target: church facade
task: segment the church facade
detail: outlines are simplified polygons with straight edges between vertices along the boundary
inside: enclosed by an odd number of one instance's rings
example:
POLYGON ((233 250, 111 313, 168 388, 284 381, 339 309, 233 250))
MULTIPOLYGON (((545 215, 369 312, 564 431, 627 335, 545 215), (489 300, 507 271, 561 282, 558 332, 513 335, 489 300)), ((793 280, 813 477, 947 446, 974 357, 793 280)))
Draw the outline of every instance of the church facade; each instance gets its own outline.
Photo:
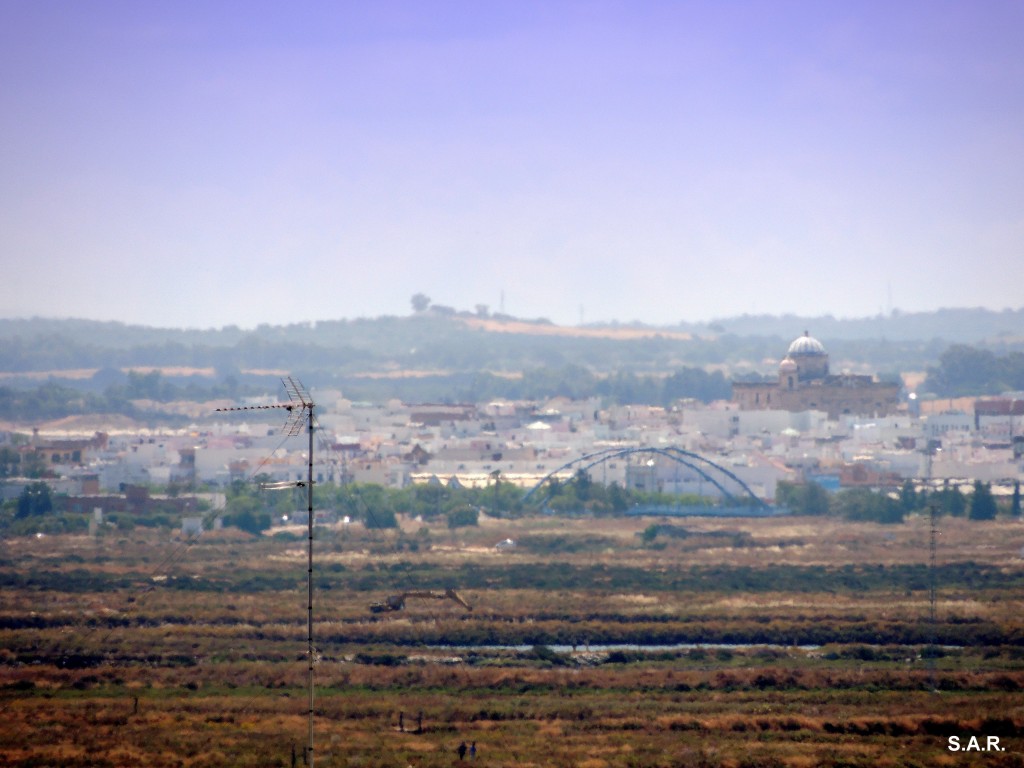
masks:
POLYGON ((777 379, 750 382, 734 381, 732 399, 744 410, 784 410, 792 412, 815 410, 827 412, 829 419, 836 419, 845 414, 873 416, 887 415, 896 412, 899 406, 900 384, 881 382, 869 375, 833 374, 829 373, 829 356, 821 342, 806 333, 793 341, 779 367, 777 379))

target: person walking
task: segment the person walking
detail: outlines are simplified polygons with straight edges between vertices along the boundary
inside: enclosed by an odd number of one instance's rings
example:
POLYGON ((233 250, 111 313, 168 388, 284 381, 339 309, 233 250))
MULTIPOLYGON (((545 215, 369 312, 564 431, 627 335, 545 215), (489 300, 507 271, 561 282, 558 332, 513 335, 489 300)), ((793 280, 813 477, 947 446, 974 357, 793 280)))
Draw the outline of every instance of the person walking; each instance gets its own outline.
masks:
POLYGON ((475 741, 473 741, 470 746, 469 751, 469 756, 471 761, 476 759, 475 758, 477 750, 475 741))
POLYGON ((463 761, 465 757, 467 749, 466 743, 464 741, 460 743, 457 749, 459 760, 463 761))

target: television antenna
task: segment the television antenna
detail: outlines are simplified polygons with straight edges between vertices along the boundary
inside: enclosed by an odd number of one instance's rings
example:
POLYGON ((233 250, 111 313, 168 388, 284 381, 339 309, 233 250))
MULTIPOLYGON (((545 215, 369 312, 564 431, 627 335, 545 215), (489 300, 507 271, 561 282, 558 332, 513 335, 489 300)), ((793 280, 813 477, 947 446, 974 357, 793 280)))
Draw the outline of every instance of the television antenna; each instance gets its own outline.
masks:
POLYGON ((930 633, 929 666, 930 680, 933 693, 938 691, 936 675, 937 640, 937 576, 936 563, 938 530, 937 525, 937 507, 933 502, 929 507, 929 621, 930 633))
POLYGON ((314 530, 313 491, 313 462, 314 404, 309 394, 298 380, 288 375, 281 380, 290 402, 267 405, 215 409, 220 412, 230 412, 277 409, 287 410, 289 416, 284 428, 287 435, 296 436, 306 427, 308 434, 308 472, 306 480, 263 483, 259 486, 261 490, 279 490, 305 486, 307 494, 308 565, 307 570, 307 638, 308 684, 308 732, 305 762, 310 768, 314 766, 314 666, 316 654, 313 638, 313 552, 314 530))

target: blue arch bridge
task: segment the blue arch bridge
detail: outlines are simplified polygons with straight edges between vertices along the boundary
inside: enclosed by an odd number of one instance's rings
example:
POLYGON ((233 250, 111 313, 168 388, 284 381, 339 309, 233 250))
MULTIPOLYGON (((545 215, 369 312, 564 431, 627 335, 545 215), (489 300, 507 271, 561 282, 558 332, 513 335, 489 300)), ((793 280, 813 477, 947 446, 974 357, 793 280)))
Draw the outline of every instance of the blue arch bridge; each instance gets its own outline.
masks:
POLYGON ((567 471, 586 472, 605 462, 648 454, 651 458, 662 457, 688 468, 716 488, 721 495, 721 503, 714 505, 679 504, 675 505, 641 505, 629 509, 625 514, 633 516, 655 515, 680 517, 695 516, 720 517, 767 517, 787 514, 788 510, 770 504, 759 498, 747 484, 732 471, 700 454, 673 446, 660 447, 612 447, 580 456, 548 473, 523 498, 525 504, 533 503, 544 509, 552 495, 552 482, 567 471), (546 486, 549 490, 545 496, 542 491, 546 486))

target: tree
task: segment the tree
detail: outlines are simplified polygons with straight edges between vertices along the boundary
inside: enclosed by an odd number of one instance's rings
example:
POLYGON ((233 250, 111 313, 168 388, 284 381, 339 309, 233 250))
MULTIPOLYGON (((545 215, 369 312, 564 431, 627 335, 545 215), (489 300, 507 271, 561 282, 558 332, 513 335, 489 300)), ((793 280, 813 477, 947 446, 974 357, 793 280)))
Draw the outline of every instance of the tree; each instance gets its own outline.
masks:
POLYGON ((22 456, 21 471, 24 477, 31 478, 40 478, 47 474, 46 461, 42 452, 38 450, 34 450, 26 453, 22 456))
POLYGON ((648 546, 654 543, 659 533, 659 525, 653 524, 647 527, 642 533, 642 540, 644 545, 648 546))
POLYGON ((903 511, 899 503, 886 494, 873 492, 862 488, 854 488, 840 491, 835 498, 833 507, 840 516, 848 520, 877 522, 887 524, 899 523, 903 522, 903 511))
POLYGON ((364 524, 367 529, 392 529, 398 527, 397 519, 394 511, 388 508, 385 508, 372 511, 368 510, 364 520, 364 524))
POLYGON ((620 514, 626 511, 629 507, 629 501, 627 493, 624 490, 617 482, 613 482, 608 489, 608 497, 611 510, 613 514, 620 514))
POLYGON ((224 516, 224 523, 229 526, 235 527, 252 534, 257 535, 270 528, 272 523, 270 514, 264 511, 259 511, 251 509, 244 509, 236 513, 224 516))
POLYGON ((269 528, 271 524, 271 515, 265 511, 266 498, 255 495, 251 487, 241 482, 235 482, 230 490, 226 505, 226 512, 223 517, 224 524, 230 527, 234 527, 255 534, 259 533, 269 528))
POLYGON ((585 503, 591 499, 592 485, 591 479, 587 471, 583 469, 578 469, 575 474, 573 480, 575 487, 575 495, 578 500, 585 503))
POLYGON ((900 494, 900 504, 904 513, 909 513, 914 511, 920 507, 920 500, 913 483, 910 479, 906 479, 901 489, 900 494))
POLYGON ((474 526, 478 526, 479 514, 478 509, 470 505, 466 504, 456 508, 449 512, 447 516, 447 524, 450 529, 459 527, 474 526))
POLYGON ((399 494, 399 498, 406 496, 405 504, 409 515, 413 517, 421 517, 427 520, 438 517, 444 513, 450 505, 450 497, 452 493, 442 483, 428 483, 423 485, 413 486, 403 494, 399 494))
POLYGON ((964 515, 966 510, 966 500, 957 486, 950 486, 947 480, 942 489, 931 494, 931 501, 935 502, 944 513, 954 517, 960 517, 964 515))
POLYGON ((940 364, 938 368, 929 367, 925 387, 941 396, 951 396, 993 393, 1006 388, 1005 382, 1001 381, 1006 361, 997 357, 989 350, 978 349, 964 344, 957 344, 948 348, 940 357, 940 364))
POLYGON ((1015 519, 1019 519, 1021 516, 1021 505, 1020 484, 1018 480, 1014 485, 1014 489, 1011 502, 1011 516, 1015 519))
POLYGON ((18 466, 20 462, 20 454, 12 448, 4 446, 0 450, 0 478, 4 478, 18 474, 18 466))
POLYGON ((477 498, 479 504, 488 509, 488 514, 495 517, 511 517, 521 509, 523 491, 511 482, 503 482, 497 476, 493 485, 486 489, 479 489, 477 498))
POLYGON ((411 300, 412 308, 415 313, 421 313, 427 310, 431 303, 431 299, 423 293, 417 293, 412 296, 411 300))
POLYGON ((342 487, 337 490, 335 503, 343 510, 347 510, 352 519, 362 519, 367 529, 385 529, 398 527, 395 510, 391 502, 397 495, 380 485, 369 483, 354 483, 342 487))
POLYGON ((49 486, 42 482, 34 482, 26 486, 19 495, 15 517, 19 519, 23 519, 32 516, 45 515, 53 510, 53 504, 49 486))
POLYGON ((160 371, 154 370, 147 373, 141 373, 131 369, 128 373, 127 395, 128 399, 142 399, 163 400, 168 399, 169 389, 162 379, 160 371))
POLYGON ((974 488, 970 503, 969 518, 973 520, 991 520, 995 518, 998 510, 996 502, 991 492, 991 485, 979 481, 975 481, 974 488))
POLYGON ((812 482, 796 484, 783 481, 778 483, 776 493, 778 503, 789 509, 795 515, 828 515, 830 510, 830 498, 828 492, 819 484, 812 482))
POLYGON ((806 484, 802 501, 803 509, 803 513, 809 515, 825 515, 829 514, 830 508, 830 497, 828 491, 817 483, 810 482, 806 484))
POLYGON ((710 373, 700 368, 686 367, 680 369, 664 380, 663 386, 662 405, 668 405, 677 399, 688 398, 695 398, 704 402, 720 399, 728 399, 731 394, 731 384, 720 370, 710 373))

